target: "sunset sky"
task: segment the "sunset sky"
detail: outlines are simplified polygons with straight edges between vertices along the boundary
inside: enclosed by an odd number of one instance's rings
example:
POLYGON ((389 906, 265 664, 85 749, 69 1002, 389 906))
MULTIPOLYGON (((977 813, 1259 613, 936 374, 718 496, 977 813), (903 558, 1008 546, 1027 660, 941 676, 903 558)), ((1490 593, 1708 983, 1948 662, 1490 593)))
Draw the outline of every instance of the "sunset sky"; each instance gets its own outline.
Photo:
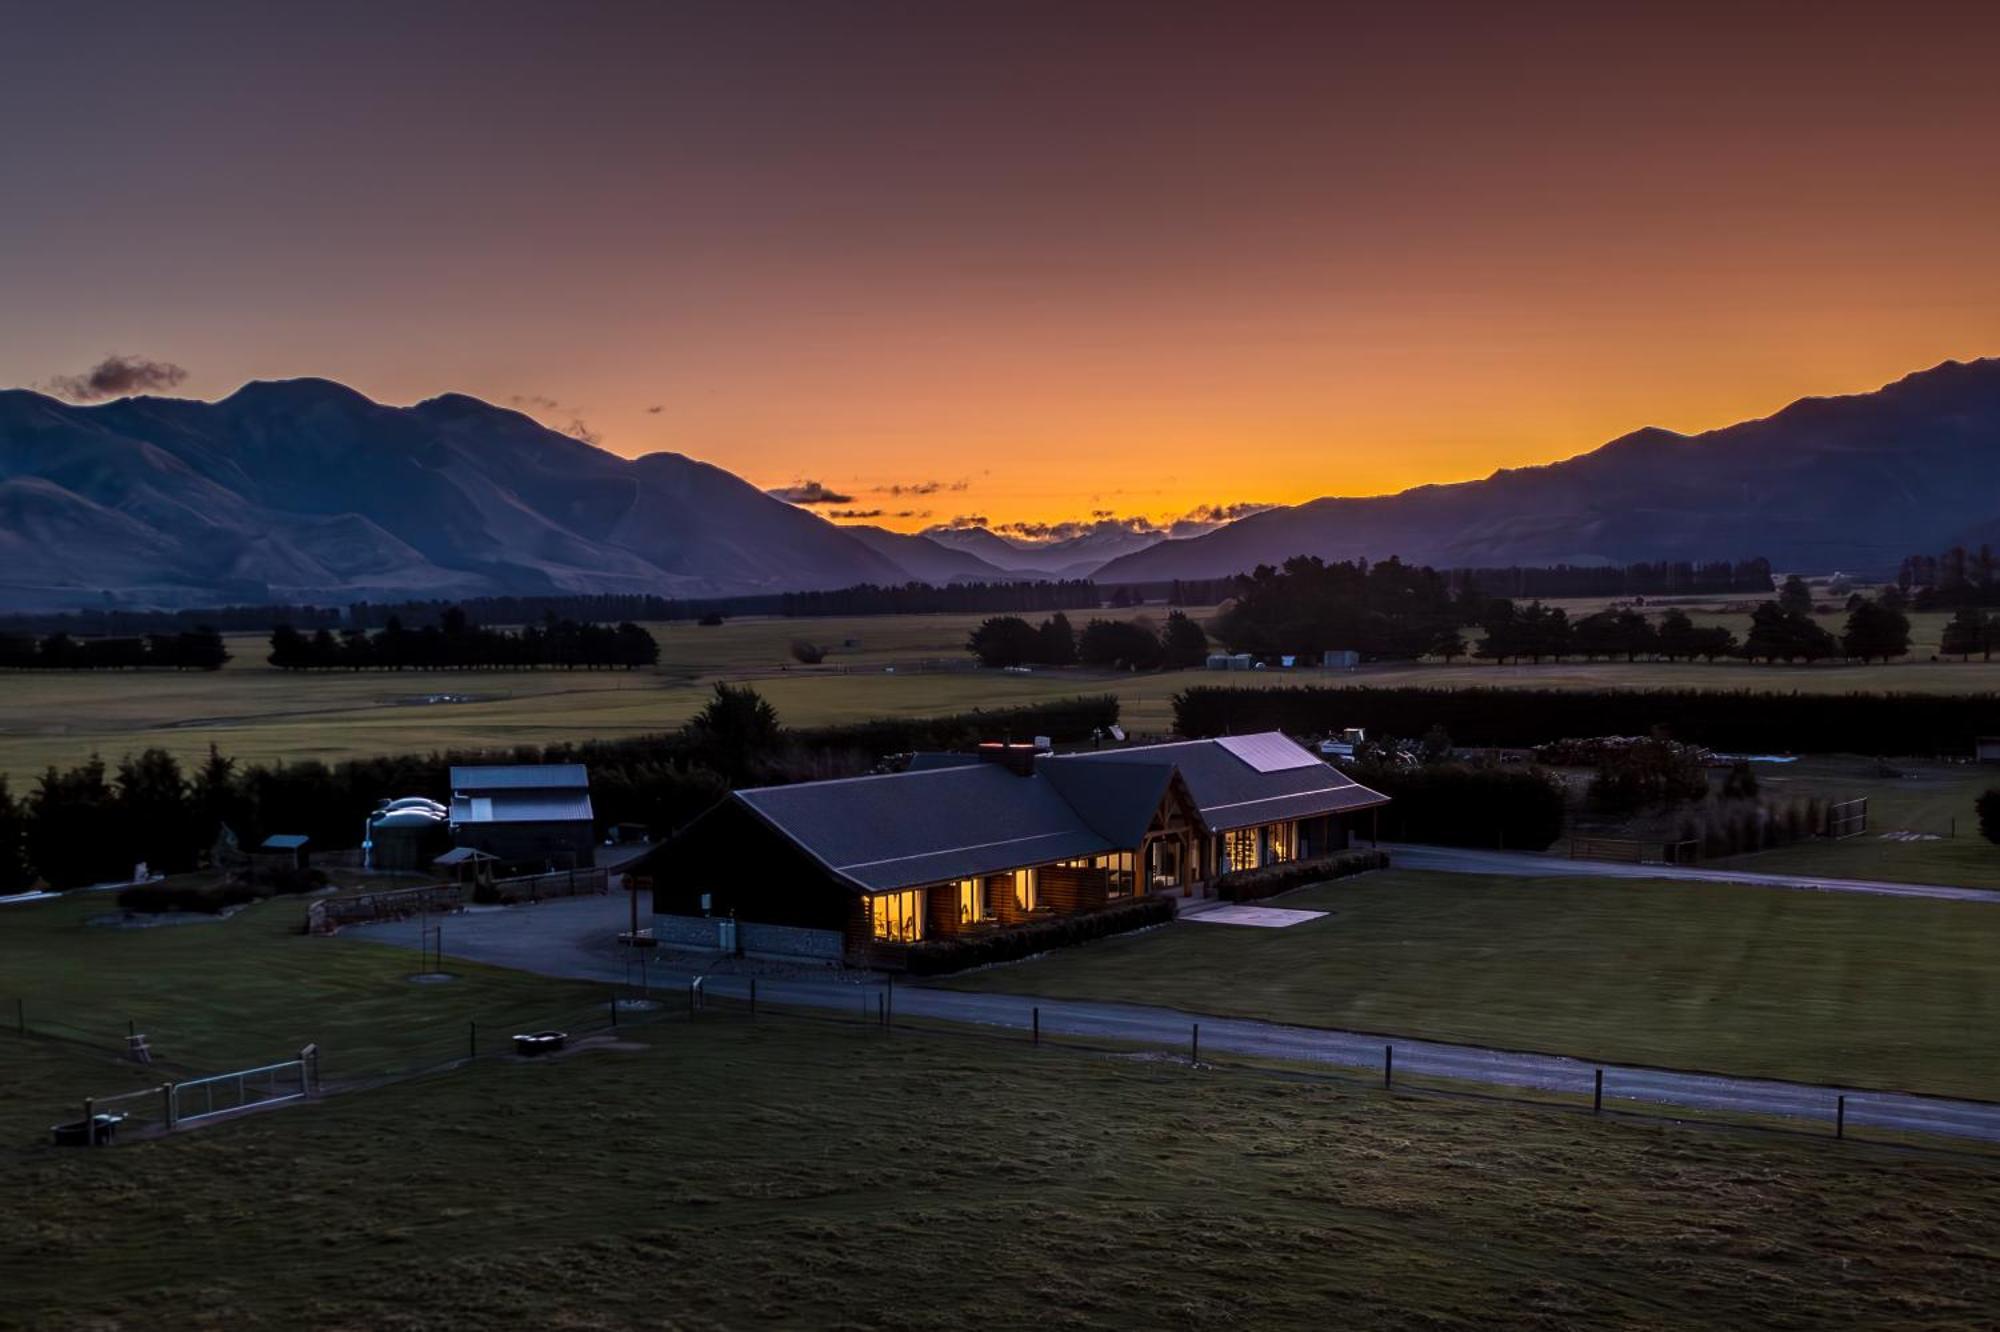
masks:
POLYGON ((814 480, 902 529, 976 515, 998 524, 1081 520, 1096 511, 1165 521, 1200 506, 1374 493, 1568 456, 1647 423, 1691 432, 1766 413, 1803 394, 1862 391, 1941 360, 2000 353, 2000 7, 1969 5, 1106 4, 769 4, 140 5, 9 11, 0 48, 0 384, 51 385, 116 351, 186 367, 176 393, 221 397, 247 379, 323 374, 391 403, 461 390, 591 433, 616 452, 684 451, 772 487, 814 480))

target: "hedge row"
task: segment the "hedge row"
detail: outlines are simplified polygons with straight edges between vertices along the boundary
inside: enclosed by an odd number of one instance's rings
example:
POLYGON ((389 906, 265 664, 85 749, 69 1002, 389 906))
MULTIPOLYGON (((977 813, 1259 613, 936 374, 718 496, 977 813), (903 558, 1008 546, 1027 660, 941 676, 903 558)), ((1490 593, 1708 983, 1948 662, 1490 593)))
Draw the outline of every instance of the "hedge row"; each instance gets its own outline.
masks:
POLYGON ((1388 867, 1390 860, 1388 853, 1380 850, 1350 850, 1312 859, 1229 873, 1219 877, 1215 885, 1219 896, 1230 902, 1247 902, 1269 897, 1295 888, 1388 867))
POLYGON ((926 941, 908 946, 905 954, 907 971, 914 975, 936 975, 982 965, 1017 960, 1049 950, 1171 921, 1176 911, 1174 898, 1148 895, 1116 903, 1099 910, 1020 925, 986 933, 926 941))
POLYGON ((1734 690, 1590 690, 1394 687, 1305 687, 1235 688, 1197 685, 1174 697, 1176 729, 1191 738, 1277 729, 1310 736, 1358 726, 1382 735, 1417 736, 1441 725, 1459 745, 1526 747, 1568 737, 1649 734, 1659 727, 1674 739, 1725 751, 1814 753, 1841 752, 1908 755, 1969 754, 1975 736, 2000 734, 2000 694, 1851 693, 1842 695, 1734 690))

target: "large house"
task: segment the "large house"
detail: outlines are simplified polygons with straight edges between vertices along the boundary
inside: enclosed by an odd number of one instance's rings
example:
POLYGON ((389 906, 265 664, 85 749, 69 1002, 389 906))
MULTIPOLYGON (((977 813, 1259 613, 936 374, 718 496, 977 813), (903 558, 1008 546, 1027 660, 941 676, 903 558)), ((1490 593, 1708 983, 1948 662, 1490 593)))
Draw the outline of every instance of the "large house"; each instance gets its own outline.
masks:
POLYGON ((977 754, 919 754, 904 772, 735 791, 634 870, 653 885, 656 934, 663 942, 868 963, 927 940, 1102 907, 1114 899, 1149 893, 1195 894, 1223 873, 1321 856, 1348 846, 1350 821, 1387 801, 1276 732, 1064 755, 1039 752, 1033 745, 982 745, 977 754))
POLYGON ((579 764, 453 766, 450 770, 451 796, 447 821, 455 847, 480 852, 510 867, 569 869, 590 867, 594 862, 594 820, 587 769, 579 764))

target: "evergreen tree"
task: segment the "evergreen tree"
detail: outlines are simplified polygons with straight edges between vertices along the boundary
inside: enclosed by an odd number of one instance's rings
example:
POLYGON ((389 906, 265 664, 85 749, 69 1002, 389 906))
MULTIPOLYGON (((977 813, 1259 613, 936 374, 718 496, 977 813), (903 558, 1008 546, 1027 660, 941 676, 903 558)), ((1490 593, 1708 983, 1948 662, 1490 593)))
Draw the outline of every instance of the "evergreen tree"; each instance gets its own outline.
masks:
POLYGON ((126 859, 145 861, 151 870, 167 873, 183 873, 194 869, 208 841, 194 818, 187 785, 177 760, 165 750, 154 748, 120 761, 117 770, 113 815, 118 839, 126 845, 126 859))
POLYGON ((238 786, 235 760, 221 755, 215 744, 211 743, 206 757, 191 779, 188 800, 198 848, 212 846, 224 826, 228 827, 240 837, 248 831, 249 808, 238 786))
POLYGON ((1944 655, 1959 655, 1963 661, 1974 652, 1983 652, 1990 658, 1990 626, 1985 614, 1972 607, 1960 607, 1943 629, 1940 650, 1944 655))
POLYGON ((106 779, 106 766, 95 754, 85 764, 62 773, 52 766, 45 771, 28 801, 28 857, 53 888, 68 888, 126 879, 132 868, 124 840, 116 835, 113 792, 106 779))
POLYGON ((1794 574, 1787 577, 1777 594, 1777 603, 1781 609, 1797 614, 1811 614, 1813 603, 1809 587, 1798 574, 1794 574))
POLYGON ((1202 666, 1208 654, 1208 636, 1197 623, 1183 611, 1175 610, 1168 615, 1161 636, 1163 666, 1175 669, 1202 666))
POLYGON ((1884 607, 1878 602, 1865 602, 1853 610, 1848 619, 1841 643, 1846 656, 1861 658, 1864 662, 1879 658, 1883 660, 1907 654, 1910 642, 1909 620, 1901 612, 1884 607))
POLYGON ((1134 621, 1092 619, 1086 627, 1079 641, 1079 657, 1087 664, 1108 668, 1134 670, 1153 670, 1161 664, 1163 654, 1160 638, 1144 620, 1134 621))
POLYGON ((1077 658, 1076 636, 1066 615, 1059 611, 1041 624, 1037 633, 1038 643, 1037 663, 1062 666, 1073 664, 1077 658))
POLYGON ((987 619, 972 632, 966 647, 985 666, 1002 668, 1023 665, 1036 660, 1042 647, 1039 631, 1018 616, 995 616, 987 619))
POLYGON ((683 728, 692 754, 702 764, 739 782, 754 772, 775 753, 782 735, 776 710, 753 688, 716 682, 710 702, 683 728))
POLYGON ((0 897, 29 891, 34 885, 35 879, 27 854, 28 810, 11 794, 5 775, 0 775, 0 897))

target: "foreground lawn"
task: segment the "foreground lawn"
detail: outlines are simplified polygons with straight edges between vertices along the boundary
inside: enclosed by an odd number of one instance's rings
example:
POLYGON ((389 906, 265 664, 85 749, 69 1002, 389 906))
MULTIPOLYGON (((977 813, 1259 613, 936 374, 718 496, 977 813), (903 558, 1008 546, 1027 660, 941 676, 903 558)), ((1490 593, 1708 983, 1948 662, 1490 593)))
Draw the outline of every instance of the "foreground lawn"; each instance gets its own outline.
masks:
MULTIPOLYGON (((10 1200, 9 1243, 0 1247, 0 1325, 105 1329, 177 1326, 477 1329, 775 1326, 927 1328, 1108 1327, 1979 1327, 2000 1303, 2000 1174, 1989 1161, 1420 1097, 1140 1059, 767 1017, 657 1026, 630 1047, 540 1064, 501 1062, 110 1151, 0 1151, 0 1188, 10 1200)), ((0 1072, 14 1085, 22 1043, 0 1037, 0 1072)))
MULTIPOLYGON (((471 1022, 478 1022, 484 1043, 497 1045, 525 1025, 559 1025, 568 1014, 602 1014, 608 1001, 604 987, 553 980, 451 959, 448 983, 414 983, 417 956, 406 949, 301 935, 305 899, 281 898, 255 904, 228 918, 132 930, 90 924, 93 917, 118 914, 111 894, 87 893, 35 904, 0 907, 0 1026, 12 1031, 20 999, 31 1031, 122 1050, 129 1025, 147 1034, 166 1075, 222 1071, 289 1058, 310 1041, 322 1046, 322 1076, 330 1080, 363 1077, 452 1058, 466 1051, 471 1022)), ((117 1087, 64 1087, 62 1098, 112 1091, 117 1087)))
POLYGON ((1990 1037, 2000 1019, 1993 958, 2000 955, 2000 908, 1984 905, 1713 885, 1582 879, 1511 879, 1391 870, 1298 891, 1273 904, 1329 912, 1323 919, 1280 931, 1187 922, 956 978, 957 988, 1166 1004, 1187 1010, 1561 1053, 1604 1060, 2000 1099, 2000 1051, 1990 1037))

